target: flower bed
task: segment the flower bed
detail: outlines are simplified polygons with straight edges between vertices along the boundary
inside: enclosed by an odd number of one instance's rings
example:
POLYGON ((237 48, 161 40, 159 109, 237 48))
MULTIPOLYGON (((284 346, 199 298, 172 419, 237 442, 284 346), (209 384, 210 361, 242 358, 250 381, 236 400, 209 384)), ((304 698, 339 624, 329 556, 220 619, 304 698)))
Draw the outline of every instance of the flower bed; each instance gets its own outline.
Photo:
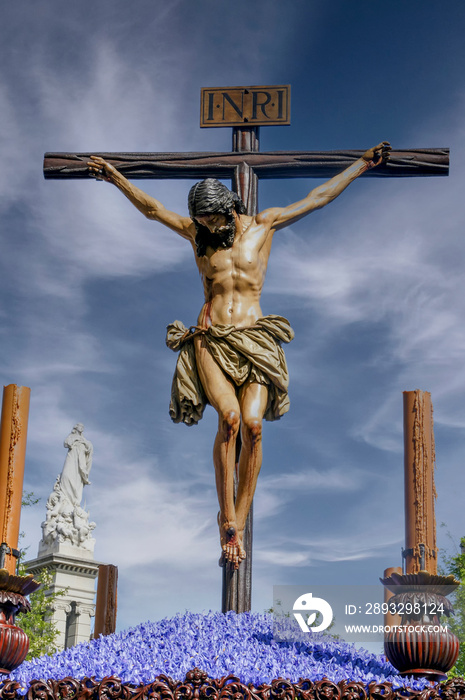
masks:
MULTIPOLYGON (((109 676, 116 676, 129 685, 152 684, 155 678, 164 673, 163 683, 167 683, 166 675, 179 681, 195 666, 203 670, 203 685, 208 677, 218 679, 231 674, 242 684, 252 684, 255 688, 279 678, 285 678, 294 683, 303 678, 313 682, 327 678, 332 689, 347 687, 347 681, 355 682, 359 689, 387 682, 395 689, 407 686, 418 690, 431 687, 427 681, 400 678, 383 656, 378 656, 326 635, 302 635, 298 641, 275 641, 273 637, 273 619, 272 615, 223 613, 194 614, 187 613, 153 623, 148 622, 122 632, 75 646, 52 656, 44 656, 25 663, 9 675, 11 680, 20 682, 19 692, 25 692, 34 679, 95 678, 97 683, 109 676)), ((87 682, 88 695, 96 684, 87 682)), ((62 688, 56 697, 65 695, 62 688)))

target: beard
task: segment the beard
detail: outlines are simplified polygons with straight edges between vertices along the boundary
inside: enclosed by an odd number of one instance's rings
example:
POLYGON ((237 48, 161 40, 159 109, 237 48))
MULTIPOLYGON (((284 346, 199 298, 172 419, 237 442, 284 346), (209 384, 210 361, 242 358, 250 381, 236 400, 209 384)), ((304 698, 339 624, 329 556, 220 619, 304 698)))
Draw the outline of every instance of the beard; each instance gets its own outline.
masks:
POLYGON ((195 240, 198 258, 206 254, 207 247, 210 246, 214 250, 231 248, 234 242, 236 227, 234 216, 231 214, 230 219, 228 215, 228 220, 227 224, 215 228, 212 233, 206 226, 197 225, 197 234, 195 240))

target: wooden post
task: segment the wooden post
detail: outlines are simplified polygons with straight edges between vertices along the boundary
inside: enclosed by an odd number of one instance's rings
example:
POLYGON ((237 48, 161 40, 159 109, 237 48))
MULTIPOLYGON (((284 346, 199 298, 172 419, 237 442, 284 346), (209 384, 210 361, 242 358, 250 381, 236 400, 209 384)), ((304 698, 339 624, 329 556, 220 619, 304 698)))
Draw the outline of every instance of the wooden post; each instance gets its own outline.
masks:
POLYGON ((30 395, 30 388, 12 384, 4 387, 0 432, 0 519, 3 566, 10 574, 14 574, 16 569, 19 532, 23 485, 30 395))
MULTIPOLYGON (((253 503, 252 503, 245 526, 243 543, 246 553, 246 559, 240 563, 239 569, 235 569, 230 562, 225 562, 223 566, 222 581, 222 612, 234 611, 238 613, 251 611, 252 570, 253 522, 253 503)), ((253 216, 257 214, 258 208, 258 178, 251 166, 242 161, 235 169, 232 188, 239 196, 246 206, 248 215, 253 216)), ((259 127, 235 127, 233 131, 232 146, 232 152, 250 153, 259 151, 259 127)), ((237 439, 236 458, 236 482, 241 443, 240 434, 237 439)))
POLYGON ((436 492, 434 482, 435 452, 433 426, 433 412, 430 393, 418 390, 404 392, 404 463, 405 485, 405 546, 404 555, 406 562, 406 573, 417 573, 421 570, 425 570, 432 574, 437 574, 437 558, 435 508, 436 492))
POLYGON ((96 606, 94 630, 94 639, 98 638, 101 634, 105 636, 114 633, 116 629, 117 605, 117 588, 118 570, 116 566, 112 565, 100 565, 99 567, 96 606))

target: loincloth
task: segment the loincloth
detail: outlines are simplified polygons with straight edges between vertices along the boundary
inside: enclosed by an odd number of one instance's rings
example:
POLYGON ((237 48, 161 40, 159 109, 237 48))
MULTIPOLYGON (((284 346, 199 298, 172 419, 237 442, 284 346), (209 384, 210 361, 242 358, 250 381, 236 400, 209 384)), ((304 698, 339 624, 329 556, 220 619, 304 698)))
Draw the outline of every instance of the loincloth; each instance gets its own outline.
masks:
POLYGON ((264 417, 268 420, 276 420, 289 410, 288 385, 289 381, 287 366, 281 342, 290 342, 295 335, 287 319, 276 315, 269 315, 259 319, 252 327, 238 328, 232 325, 215 325, 205 329, 188 330, 181 322, 176 321, 167 327, 166 345, 174 351, 180 351, 173 380, 169 413, 174 422, 183 422, 188 425, 195 424, 201 419, 208 401, 198 374, 193 337, 201 333, 212 356, 223 371, 238 387, 247 382, 256 382, 268 386, 268 401, 264 417))

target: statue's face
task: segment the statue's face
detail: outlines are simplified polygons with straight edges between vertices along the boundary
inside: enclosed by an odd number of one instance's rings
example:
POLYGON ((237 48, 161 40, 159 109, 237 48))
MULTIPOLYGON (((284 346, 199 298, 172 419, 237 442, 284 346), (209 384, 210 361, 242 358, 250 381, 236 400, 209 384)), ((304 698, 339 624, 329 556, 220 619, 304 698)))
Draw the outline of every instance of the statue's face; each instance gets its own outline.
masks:
POLYGON ((214 213, 201 215, 195 217, 196 221, 201 225, 207 227, 211 233, 220 233, 223 228, 228 224, 227 219, 225 215, 221 213, 214 213))

